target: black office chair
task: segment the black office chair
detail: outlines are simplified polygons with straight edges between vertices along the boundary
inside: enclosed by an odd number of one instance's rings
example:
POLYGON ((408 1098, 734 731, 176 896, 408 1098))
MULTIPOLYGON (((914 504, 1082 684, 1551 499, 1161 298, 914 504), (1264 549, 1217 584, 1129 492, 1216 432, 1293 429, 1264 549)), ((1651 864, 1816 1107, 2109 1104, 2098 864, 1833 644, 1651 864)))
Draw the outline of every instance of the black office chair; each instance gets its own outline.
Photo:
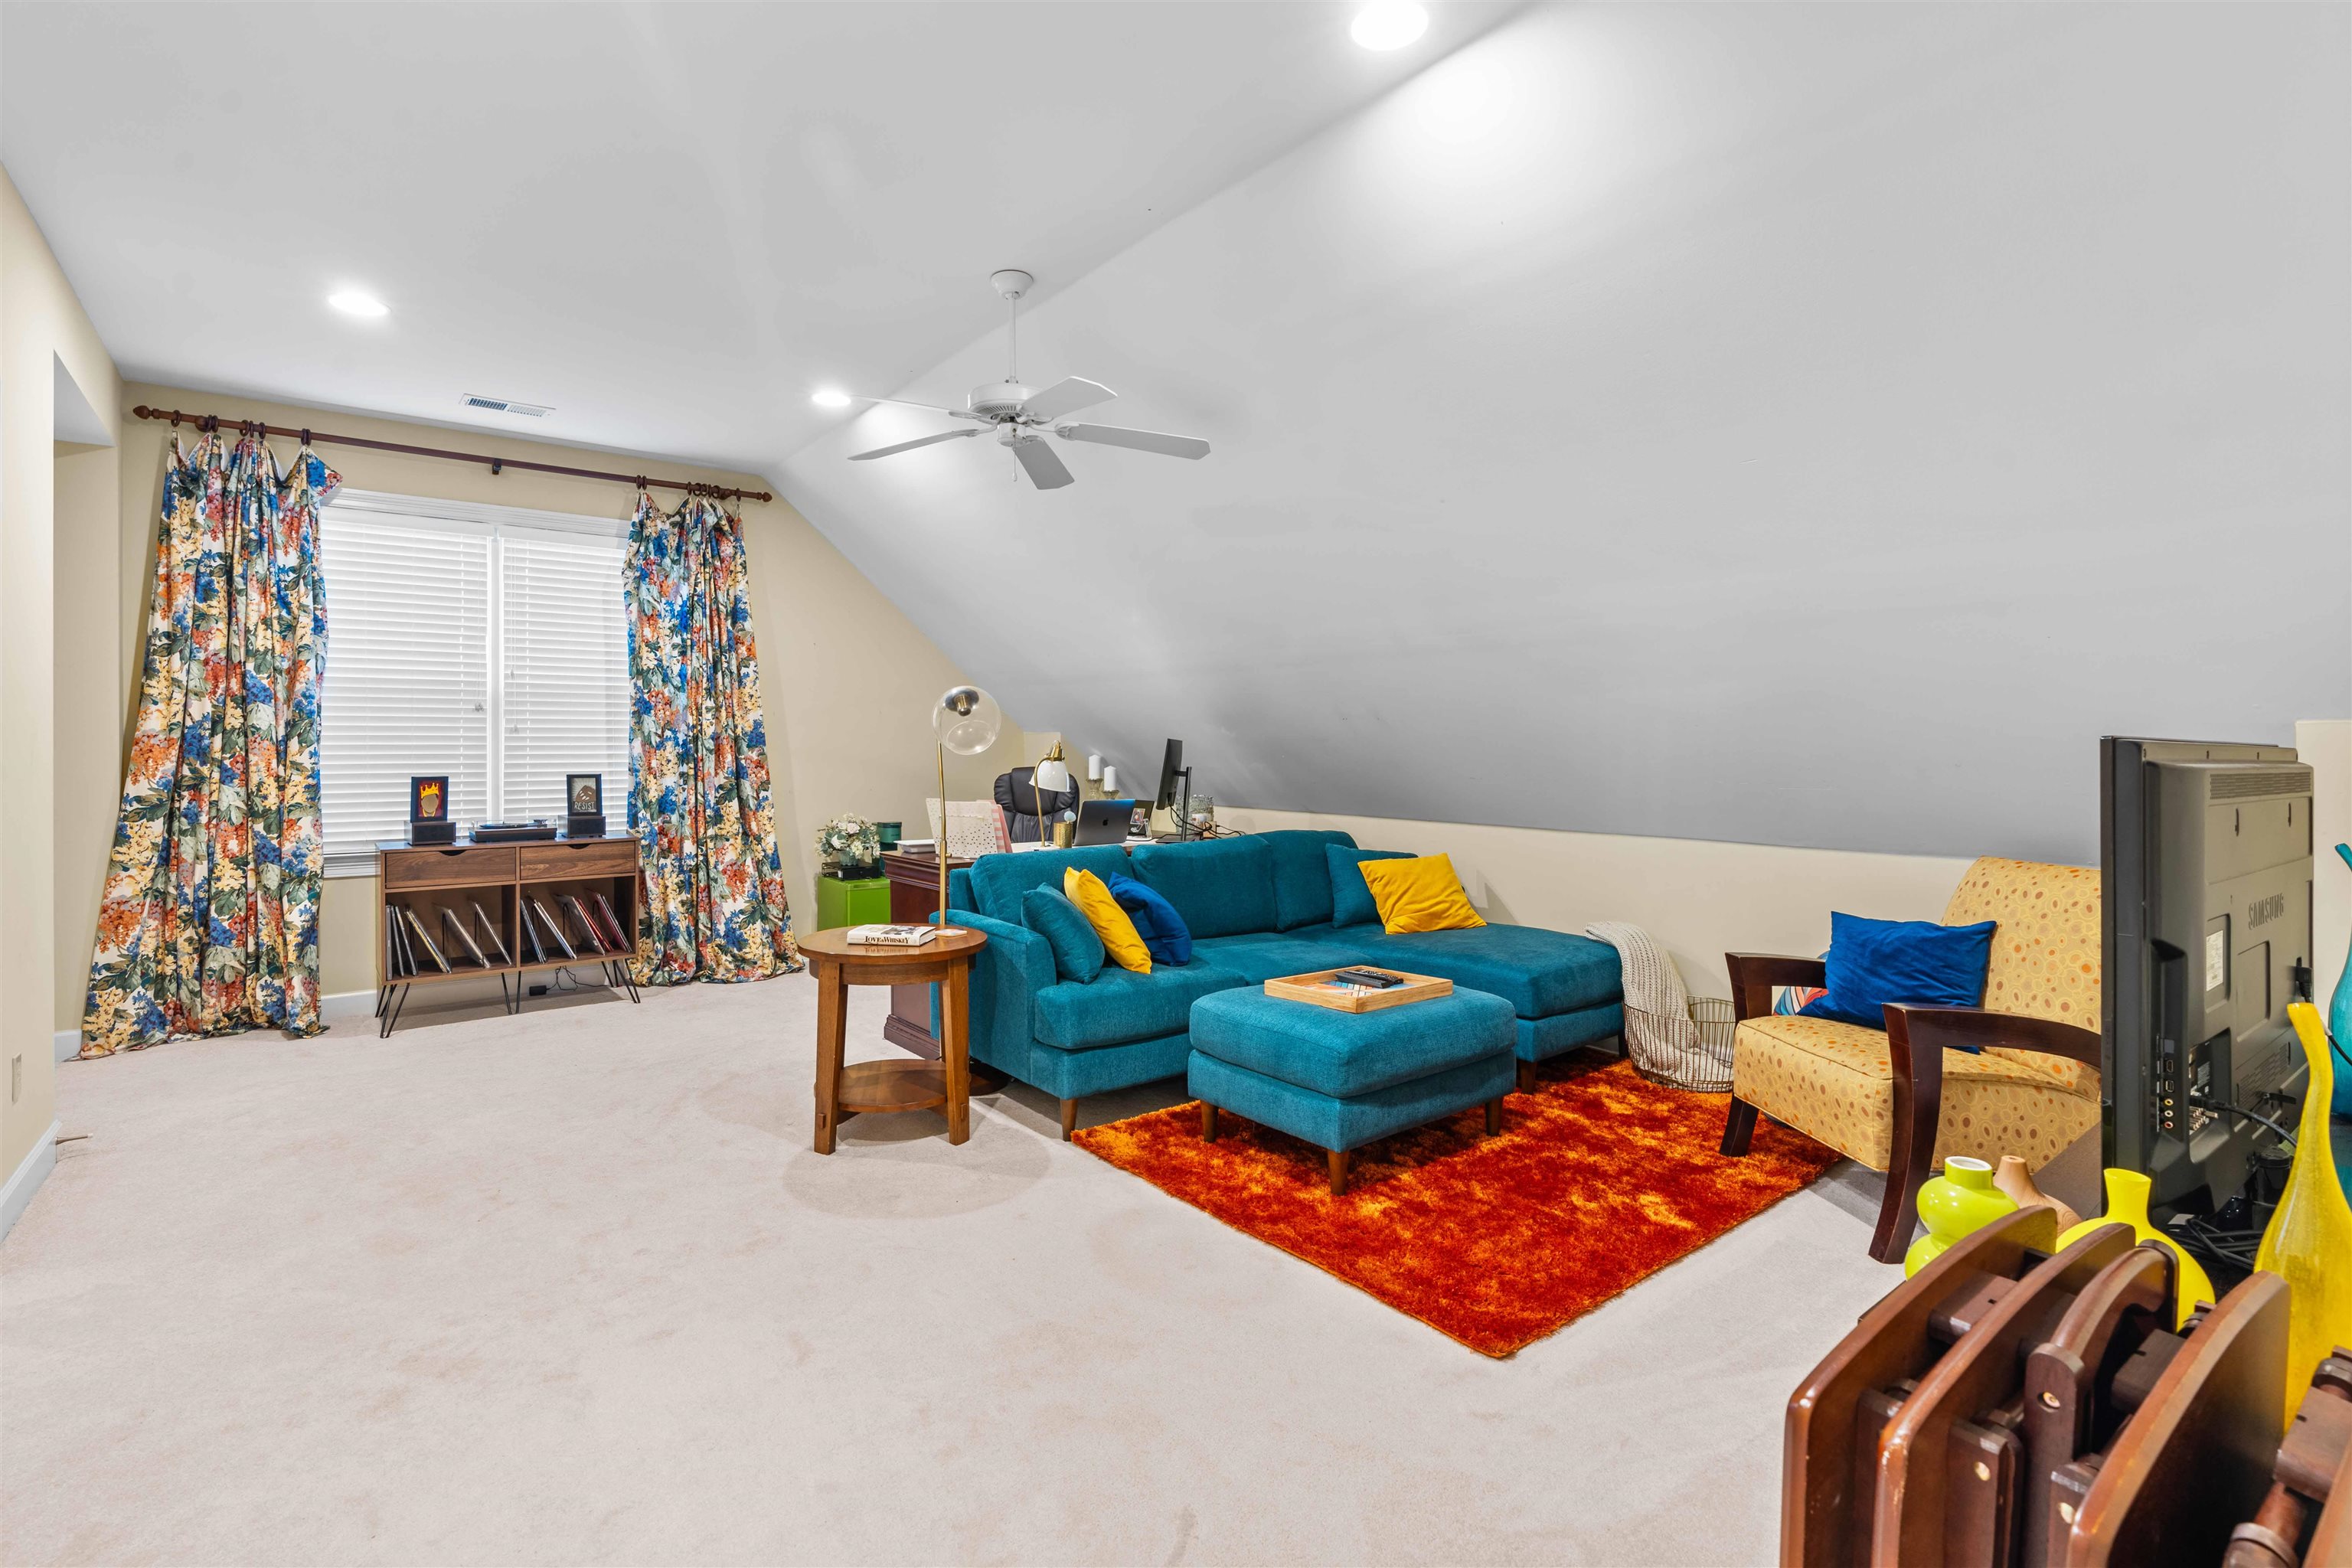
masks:
POLYGON ((1005 811, 1010 840, 1016 843, 1046 841, 1041 831, 1042 820, 1076 810, 1079 796, 1075 783, 1069 790, 1042 793, 1043 818, 1038 815, 1042 798, 1034 780, 1034 768, 1022 765, 996 777, 992 798, 1005 811))

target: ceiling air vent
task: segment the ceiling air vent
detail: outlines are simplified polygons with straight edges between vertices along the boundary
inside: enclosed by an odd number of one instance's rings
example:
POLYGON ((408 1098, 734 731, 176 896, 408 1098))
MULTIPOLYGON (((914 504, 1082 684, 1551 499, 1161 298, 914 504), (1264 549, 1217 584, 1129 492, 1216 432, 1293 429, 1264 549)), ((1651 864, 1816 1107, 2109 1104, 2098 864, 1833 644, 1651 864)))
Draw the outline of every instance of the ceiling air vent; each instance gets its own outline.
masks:
POLYGON ((477 410, 505 413, 517 416, 536 418, 545 417, 553 412, 551 407, 473 395, 467 395, 462 401, 465 407, 477 410))

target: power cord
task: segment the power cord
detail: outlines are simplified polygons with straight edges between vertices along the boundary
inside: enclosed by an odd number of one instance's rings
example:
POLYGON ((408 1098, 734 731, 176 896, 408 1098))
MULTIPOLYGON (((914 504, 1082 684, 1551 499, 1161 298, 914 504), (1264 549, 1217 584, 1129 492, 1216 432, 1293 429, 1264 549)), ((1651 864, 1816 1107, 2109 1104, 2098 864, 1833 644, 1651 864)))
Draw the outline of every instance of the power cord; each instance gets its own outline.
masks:
POLYGON ((2284 1142, 2286 1152, 2292 1152, 2295 1145, 2295 1136, 2275 1121, 2248 1110, 2190 1094, 2188 1098, 2189 1106, 2220 1113, 2242 1117, 2269 1129, 2284 1142))

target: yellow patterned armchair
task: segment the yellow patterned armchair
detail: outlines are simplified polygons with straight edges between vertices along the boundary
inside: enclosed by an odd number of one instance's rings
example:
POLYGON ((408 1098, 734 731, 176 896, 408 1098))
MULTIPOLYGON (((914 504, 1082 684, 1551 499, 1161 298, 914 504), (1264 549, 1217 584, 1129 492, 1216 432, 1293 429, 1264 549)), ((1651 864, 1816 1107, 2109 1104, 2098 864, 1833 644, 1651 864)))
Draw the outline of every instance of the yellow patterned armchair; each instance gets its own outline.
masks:
POLYGON ((1884 1262, 1899 1261, 1908 1245, 1917 1191, 1930 1170, 1952 1154, 1995 1162, 2016 1153, 2038 1170, 2100 1122, 2100 883, 2095 870, 1989 858, 1974 862, 1947 905, 1945 925, 1997 921, 1981 1008, 1885 1006, 1884 1030, 1770 1011, 1774 985, 1823 985, 1822 960, 1727 953, 1737 1013, 1731 1105, 1722 1148, 1727 1155, 1745 1154, 1759 1110, 1888 1175, 1871 1255, 1884 1262))

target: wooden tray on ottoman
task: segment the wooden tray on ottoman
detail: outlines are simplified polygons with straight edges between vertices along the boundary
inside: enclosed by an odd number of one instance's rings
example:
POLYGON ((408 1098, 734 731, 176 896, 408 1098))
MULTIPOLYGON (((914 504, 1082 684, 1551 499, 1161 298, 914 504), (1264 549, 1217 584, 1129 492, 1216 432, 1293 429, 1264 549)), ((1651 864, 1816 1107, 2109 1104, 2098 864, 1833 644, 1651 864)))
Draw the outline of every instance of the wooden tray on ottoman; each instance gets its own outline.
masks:
POLYGON ((1349 1013, 1363 1013, 1448 995, 1454 988, 1451 980, 1367 964, 1348 966, 1396 975, 1406 984, 1385 989, 1342 985, 1332 981, 1339 970, 1332 969, 1266 980, 1265 994, 1349 1013))

